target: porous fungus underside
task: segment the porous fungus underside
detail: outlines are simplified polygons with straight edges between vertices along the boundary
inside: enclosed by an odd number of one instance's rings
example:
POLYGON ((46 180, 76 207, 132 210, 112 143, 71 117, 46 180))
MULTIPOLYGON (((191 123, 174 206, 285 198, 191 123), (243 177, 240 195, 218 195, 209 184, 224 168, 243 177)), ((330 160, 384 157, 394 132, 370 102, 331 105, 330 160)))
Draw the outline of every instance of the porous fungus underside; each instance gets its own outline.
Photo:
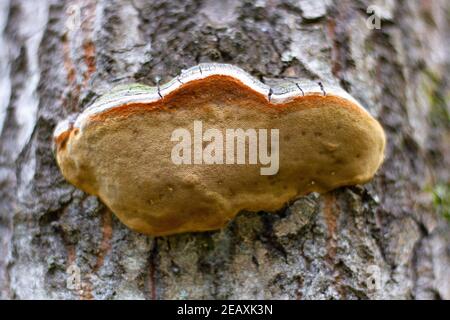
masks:
POLYGON ((302 85, 290 82, 271 89, 240 69, 229 65, 205 64, 190 69, 164 86, 154 87, 134 85, 117 89, 101 98, 79 115, 74 123, 65 122, 56 128, 54 136, 58 163, 63 174, 68 181, 88 193, 99 196, 124 224, 137 231, 153 235, 165 235, 183 232, 214 230, 222 227, 242 210, 255 211, 275 211, 294 198, 312 192, 325 192, 341 186, 365 183, 371 179, 383 161, 385 135, 379 123, 349 95, 340 89, 321 85, 302 85), (193 130, 194 121, 202 121, 203 131, 212 128, 225 132, 229 128, 279 129, 279 169, 275 175, 261 175, 259 164, 175 164, 170 155, 175 144, 171 139, 172 132, 178 128, 193 130))

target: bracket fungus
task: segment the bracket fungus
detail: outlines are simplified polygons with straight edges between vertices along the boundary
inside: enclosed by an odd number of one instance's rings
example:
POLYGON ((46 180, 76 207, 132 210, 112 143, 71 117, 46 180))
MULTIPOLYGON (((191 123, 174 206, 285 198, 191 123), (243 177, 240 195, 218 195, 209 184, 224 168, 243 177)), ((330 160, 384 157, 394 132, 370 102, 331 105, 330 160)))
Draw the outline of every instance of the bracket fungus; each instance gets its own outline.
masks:
POLYGON ((137 84, 119 87, 101 97, 74 119, 61 122, 55 130, 54 135, 57 162, 65 178, 77 187, 90 194, 96 195, 131 229, 151 235, 166 235, 184 232, 214 230, 222 227, 240 211, 275 211, 294 198, 312 192, 326 192, 338 187, 368 182, 380 166, 384 158, 385 136, 382 127, 358 102, 342 89, 319 83, 286 82, 275 87, 268 87, 237 67, 223 64, 201 64, 188 70, 164 85, 153 87, 137 84), (277 130, 278 136, 261 144, 267 137, 259 135, 260 141, 252 151, 258 150, 261 161, 263 147, 271 144, 272 156, 277 153, 278 167, 270 173, 264 173, 254 161, 238 161, 233 164, 225 160, 236 158, 251 160, 253 132, 266 129, 272 131, 277 130), (182 150, 182 161, 174 161, 174 134, 178 128, 192 133, 200 121, 203 135, 182 141, 188 149, 182 150), (226 135, 230 129, 240 128, 243 135, 244 153, 240 155, 238 141, 234 147, 235 137, 226 135), (201 161, 212 149, 214 154, 212 162, 201 161), (232 139, 231 149, 228 143, 232 139))

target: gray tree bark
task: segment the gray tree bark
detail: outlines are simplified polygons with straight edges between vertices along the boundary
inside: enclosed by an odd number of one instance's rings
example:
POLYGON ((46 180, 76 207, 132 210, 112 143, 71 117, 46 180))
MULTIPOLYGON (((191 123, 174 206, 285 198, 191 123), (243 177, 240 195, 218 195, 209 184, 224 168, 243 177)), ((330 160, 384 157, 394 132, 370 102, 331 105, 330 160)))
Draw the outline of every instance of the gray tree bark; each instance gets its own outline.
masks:
POLYGON ((302 0, 220 1, 68 0, 0 0, 0 297, 6 299, 167 299, 202 298, 333 299, 450 299, 450 227, 440 213, 448 213, 450 150, 449 102, 450 98, 450 1, 302 0), (366 185, 342 188, 324 195, 312 194, 298 199, 279 212, 242 213, 222 231, 153 238, 130 231, 95 197, 86 195, 66 182, 59 172, 52 151, 52 132, 57 122, 72 113, 81 111, 98 96, 119 83, 140 82, 154 85, 157 76, 167 81, 189 66, 212 61, 236 64, 269 84, 283 78, 323 79, 341 85, 361 102, 383 124, 388 138, 385 164, 372 182, 366 185), (374 4, 380 7, 381 29, 368 29, 366 8, 374 4))

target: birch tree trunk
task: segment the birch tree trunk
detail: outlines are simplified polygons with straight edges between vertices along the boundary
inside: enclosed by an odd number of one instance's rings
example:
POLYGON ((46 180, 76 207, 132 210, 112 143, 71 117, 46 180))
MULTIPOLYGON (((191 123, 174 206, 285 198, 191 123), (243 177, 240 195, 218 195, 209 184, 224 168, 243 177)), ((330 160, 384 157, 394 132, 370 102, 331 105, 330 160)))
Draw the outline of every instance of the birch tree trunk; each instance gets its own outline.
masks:
POLYGON ((168 299, 201 298, 332 299, 450 299, 450 227, 443 215, 448 214, 450 151, 449 103, 450 99, 450 1, 305 0, 215 1, 73 0, 0 0, 0 297, 6 299, 168 299), (158 76, 164 81, 201 62, 222 62, 235 64, 269 84, 284 78, 322 79, 342 86, 361 102, 383 124, 388 140, 385 163, 373 181, 367 185, 342 188, 324 195, 312 194, 298 199, 279 212, 243 212, 222 231, 152 238, 130 231, 95 197, 85 194, 65 181, 58 170, 52 151, 52 131, 59 120, 86 107, 97 97, 119 83, 139 82, 154 85, 158 76), (371 29, 377 20, 365 10, 376 4, 381 29, 371 29))

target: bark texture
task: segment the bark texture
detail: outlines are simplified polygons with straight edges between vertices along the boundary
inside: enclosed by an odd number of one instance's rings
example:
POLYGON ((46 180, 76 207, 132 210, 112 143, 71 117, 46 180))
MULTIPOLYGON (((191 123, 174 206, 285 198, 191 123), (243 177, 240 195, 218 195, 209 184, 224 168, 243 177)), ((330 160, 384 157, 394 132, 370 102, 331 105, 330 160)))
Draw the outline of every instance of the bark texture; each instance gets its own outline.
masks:
POLYGON ((357 299, 399 298, 404 299, 450 299, 450 228, 440 213, 449 209, 433 200, 433 191, 438 184, 448 197, 450 157, 449 103, 450 99, 450 5, 448 1, 305 0, 211 1, 77 0, 56 1, 0 0, 0 297, 6 299, 58 298, 63 299, 182 299, 186 298, 357 299), (56 123, 68 115, 82 110, 99 95, 120 83, 139 82, 154 85, 159 76, 165 82, 185 68, 208 61, 234 63, 269 84, 285 78, 323 79, 340 85, 352 94, 380 120, 388 136, 386 161, 371 184, 340 189, 325 195, 312 194, 298 199, 277 213, 242 213, 222 231, 153 238, 134 233, 121 224, 97 198, 87 195, 65 182, 58 170, 52 151, 51 136, 56 123), (380 7, 381 30, 367 28, 367 8, 374 4, 380 7))

